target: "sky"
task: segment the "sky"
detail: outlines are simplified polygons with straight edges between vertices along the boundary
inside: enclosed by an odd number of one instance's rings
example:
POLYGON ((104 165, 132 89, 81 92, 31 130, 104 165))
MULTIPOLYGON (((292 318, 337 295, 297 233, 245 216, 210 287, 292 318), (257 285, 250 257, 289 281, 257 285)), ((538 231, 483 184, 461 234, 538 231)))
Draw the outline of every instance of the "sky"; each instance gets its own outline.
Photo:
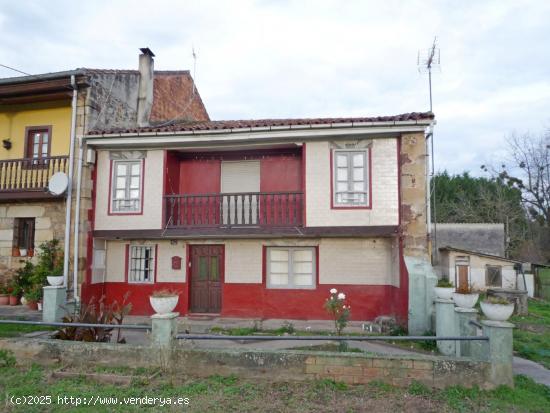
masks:
MULTIPOLYGON (((442 62, 433 72, 433 108, 437 122, 435 129, 435 170, 479 175, 481 164, 498 163, 505 157, 507 135, 527 133, 542 134, 550 125, 550 1, 413 1, 322 1, 161 1, 50 1, 0 0, 0 63, 33 74, 73 69, 78 67, 128 69, 137 69, 139 47, 149 47, 156 55, 154 68, 162 70, 190 69, 212 120, 232 119, 372 116, 429 110, 428 77, 417 68, 418 51, 429 49, 436 35, 442 62), (197 57, 194 71, 193 47, 197 57)), ((18 74, 0 67, 0 78, 18 74)))

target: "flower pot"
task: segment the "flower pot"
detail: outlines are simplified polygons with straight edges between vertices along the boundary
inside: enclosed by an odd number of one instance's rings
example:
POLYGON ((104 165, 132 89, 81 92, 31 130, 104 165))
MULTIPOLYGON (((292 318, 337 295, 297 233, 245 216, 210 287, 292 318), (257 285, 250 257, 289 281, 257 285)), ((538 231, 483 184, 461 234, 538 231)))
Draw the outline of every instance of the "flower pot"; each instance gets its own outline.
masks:
POLYGON ((27 249, 21 248, 19 250, 21 258, 22 257, 26 257, 27 255, 27 251, 28 253, 27 249))
POLYGON ((28 301, 23 295, 20 299, 20 303, 23 305, 26 305, 28 301))
POLYGON ((38 302, 34 301, 27 301, 27 306, 30 310, 34 310, 34 311, 38 310, 38 302))
POLYGON ((13 247, 12 250, 12 256, 15 257, 19 257, 20 255, 20 251, 18 247, 13 247))
POLYGON ((494 304, 483 300, 480 304, 482 312, 489 320, 498 321, 504 321, 508 320, 513 313, 514 309, 514 303, 506 304, 494 304))
POLYGON ((63 276, 47 276, 47 280, 50 286, 60 286, 63 284, 64 278, 63 276))
POLYGON ((0 305, 9 305, 9 295, 7 294, 0 294, 0 305))
POLYGON ((150 303, 154 310, 158 314, 167 314, 173 312, 178 302, 179 296, 175 295, 174 296, 158 297, 150 296, 150 303))
POLYGON ((10 306, 14 306, 18 305, 19 301, 19 297, 18 296, 14 296, 10 295, 9 298, 9 304, 10 306))
POLYGON ((478 293, 463 294, 454 292, 456 293, 453 293, 453 299, 457 307, 468 308, 474 308, 475 304, 476 304, 479 297, 478 293))
POLYGON ((436 297, 440 299, 452 299, 455 288, 453 287, 435 287, 434 289, 436 297))
POLYGON ((38 302, 37 305, 38 307, 38 311, 42 311, 42 302, 38 302))

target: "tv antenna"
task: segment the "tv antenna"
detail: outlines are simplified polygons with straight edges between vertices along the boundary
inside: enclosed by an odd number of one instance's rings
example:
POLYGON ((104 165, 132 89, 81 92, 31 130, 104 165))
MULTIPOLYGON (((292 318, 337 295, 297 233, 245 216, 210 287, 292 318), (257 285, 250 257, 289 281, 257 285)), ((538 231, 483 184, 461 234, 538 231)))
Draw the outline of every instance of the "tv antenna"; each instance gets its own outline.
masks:
MULTIPOLYGON (((432 255, 432 264, 437 258, 437 212, 435 198, 436 194, 435 175, 434 142, 433 124, 429 130, 426 139, 430 139, 431 165, 430 182, 429 189, 430 193, 429 200, 427 207, 427 218, 430 238, 432 235, 431 227, 433 215, 433 232, 432 255), (433 198, 433 207, 431 201, 433 198)), ((417 58, 417 65, 419 73, 428 73, 429 87, 429 104, 430 112, 433 112, 432 85, 432 69, 436 68, 440 70, 440 50, 437 44, 437 37, 434 37, 433 45, 429 48, 424 50, 419 50, 417 58)))
POLYGON ((192 96, 196 95, 195 94, 195 90, 196 86, 195 87, 196 77, 196 71, 197 55, 194 48, 194 45, 192 45, 192 49, 193 67, 193 83, 192 96))

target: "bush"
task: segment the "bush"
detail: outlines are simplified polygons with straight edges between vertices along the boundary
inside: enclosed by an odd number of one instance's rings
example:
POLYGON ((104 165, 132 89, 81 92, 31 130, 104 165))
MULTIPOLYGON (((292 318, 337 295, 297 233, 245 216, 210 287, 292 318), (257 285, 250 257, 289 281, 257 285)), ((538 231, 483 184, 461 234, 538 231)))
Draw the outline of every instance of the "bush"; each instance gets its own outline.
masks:
POLYGON ((335 330, 337 335, 341 335, 342 331, 346 326, 351 314, 351 307, 345 304, 346 296, 343 292, 338 293, 338 291, 334 288, 330 290, 330 296, 326 300, 324 305, 325 309, 334 320, 335 330))

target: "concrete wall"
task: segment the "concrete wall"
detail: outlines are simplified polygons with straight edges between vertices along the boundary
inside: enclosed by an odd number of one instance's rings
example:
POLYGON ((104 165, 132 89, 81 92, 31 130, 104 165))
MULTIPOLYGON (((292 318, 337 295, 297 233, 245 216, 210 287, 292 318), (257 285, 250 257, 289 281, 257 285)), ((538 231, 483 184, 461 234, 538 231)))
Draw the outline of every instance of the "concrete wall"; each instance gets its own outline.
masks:
POLYGON ((437 223, 437 242, 439 247, 444 247, 449 246, 455 248, 479 252, 504 257, 505 251, 505 229, 503 223, 492 224, 488 223, 437 223))
POLYGON ((397 138, 377 138, 372 140, 356 141, 351 144, 362 148, 371 145, 372 194, 371 209, 331 209, 331 155, 331 150, 340 146, 349 147, 343 142, 338 141, 338 146, 328 141, 310 142, 306 143, 306 216, 307 226, 325 226, 398 225, 398 189, 397 166, 397 138))

